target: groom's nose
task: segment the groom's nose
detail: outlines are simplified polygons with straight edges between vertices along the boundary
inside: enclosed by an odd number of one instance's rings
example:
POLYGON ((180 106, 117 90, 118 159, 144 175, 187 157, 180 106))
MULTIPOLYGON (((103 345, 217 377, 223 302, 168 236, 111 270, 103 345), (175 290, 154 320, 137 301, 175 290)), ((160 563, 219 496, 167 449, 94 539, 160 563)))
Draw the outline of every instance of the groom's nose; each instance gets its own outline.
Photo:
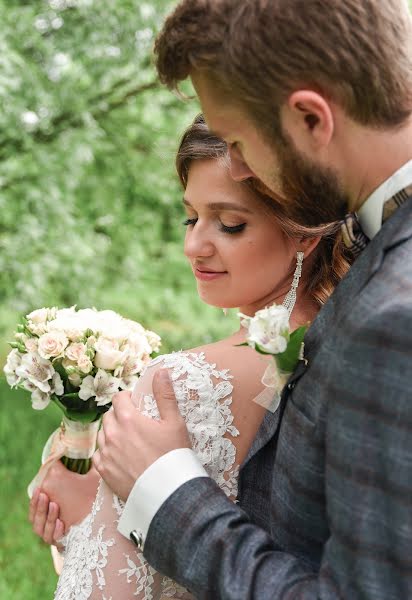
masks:
POLYGON ((230 169, 230 174, 232 178, 236 181, 242 181, 251 177, 255 177, 255 173, 252 171, 244 160, 241 152, 233 145, 229 145, 230 169))

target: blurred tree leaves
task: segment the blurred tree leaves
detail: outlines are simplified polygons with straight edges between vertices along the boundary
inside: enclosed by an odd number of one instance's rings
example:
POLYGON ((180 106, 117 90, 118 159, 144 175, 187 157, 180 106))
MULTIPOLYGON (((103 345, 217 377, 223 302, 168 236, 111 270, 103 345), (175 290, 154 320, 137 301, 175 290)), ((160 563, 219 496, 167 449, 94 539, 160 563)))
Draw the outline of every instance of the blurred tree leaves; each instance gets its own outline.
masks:
MULTIPOLYGON (((174 154, 180 134, 198 110, 195 102, 184 103, 158 84, 151 54, 154 37, 165 15, 175 3, 163 0, 100 0, 54 0, 29 2, 2 0, 0 7, 2 30, 0 34, 0 305, 0 327, 8 331, 10 316, 47 304, 110 306, 142 320, 165 320, 165 328, 173 331, 175 321, 184 317, 196 319, 199 306, 182 252, 181 195, 174 172, 174 154)), ((172 334, 170 343, 180 343, 179 334, 175 340, 172 334)))

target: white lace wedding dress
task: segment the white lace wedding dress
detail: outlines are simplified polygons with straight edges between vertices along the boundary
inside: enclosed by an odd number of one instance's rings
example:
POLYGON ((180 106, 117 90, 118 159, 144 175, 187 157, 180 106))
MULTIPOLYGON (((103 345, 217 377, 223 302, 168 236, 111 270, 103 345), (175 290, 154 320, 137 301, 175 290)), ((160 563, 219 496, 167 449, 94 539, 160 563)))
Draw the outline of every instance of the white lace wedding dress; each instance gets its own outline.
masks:
MULTIPOLYGON (((165 600, 171 598, 188 600, 194 596, 169 578, 158 573, 147 562, 134 545, 117 531, 117 524, 124 505, 114 493, 101 480, 91 513, 78 525, 73 526, 62 541, 65 547, 63 568, 55 595, 55 600, 165 600)), ((160 418, 152 392, 152 379, 157 367, 165 367, 170 370, 180 410, 186 422, 193 447, 208 473, 231 499, 236 500, 239 466, 236 462, 236 449, 231 438, 240 435, 233 423, 231 408, 233 384, 228 370, 217 370, 215 364, 208 363, 204 354, 179 352, 159 357, 152 361, 137 384, 133 397, 138 397, 141 412, 153 418, 160 418)))

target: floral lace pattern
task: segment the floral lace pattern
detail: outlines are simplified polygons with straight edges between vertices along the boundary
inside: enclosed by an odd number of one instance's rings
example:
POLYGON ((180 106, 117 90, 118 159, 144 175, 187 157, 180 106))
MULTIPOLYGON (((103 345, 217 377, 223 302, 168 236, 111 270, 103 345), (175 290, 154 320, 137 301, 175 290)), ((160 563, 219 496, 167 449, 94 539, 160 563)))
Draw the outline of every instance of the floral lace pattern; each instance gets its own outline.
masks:
MULTIPOLYGON (((73 526, 62 542, 65 547, 64 565, 55 595, 55 600, 104 600, 111 598, 146 600, 164 600, 171 598, 186 600, 193 598, 189 592, 175 582, 155 571, 131 542, 117 532, 117 524, 124 507, 122 501, 101 481, 91 513, 78 525, 73 526)), ((158 367, 169 369, 180 411, 186 422, 193 448, 207 472, 232 500, 236 500, 239 467, 236 463, 236 449, 231 438, 238 436, 239 432, 233 423, 231 408, 233 386, 231 382, 232 377, 227 370, 218 370, 215 364, 207 363, 204 354, 178 352, 169 355, 161 356, 152 361, 141 378, 141 382, 158 367)), ((151 393, 141 393, 142 414, 158 420, 159 415, 156 403, 151 393)))

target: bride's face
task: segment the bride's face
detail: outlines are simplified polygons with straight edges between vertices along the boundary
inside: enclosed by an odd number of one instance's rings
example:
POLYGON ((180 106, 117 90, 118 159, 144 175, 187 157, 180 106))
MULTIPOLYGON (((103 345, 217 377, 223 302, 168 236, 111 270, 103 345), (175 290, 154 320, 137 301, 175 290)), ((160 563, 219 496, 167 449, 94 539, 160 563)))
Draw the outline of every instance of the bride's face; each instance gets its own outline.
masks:
POLYGON ((220 160, 196 160, 191 165, 183 201, 187 215, 186 225, 185 252, 197 281, 198 294, 205 303, 220 307, 238 307, 247 314, 253 314, 256 310, 276 301, 288 291, 295 263, 296 243, 285 235, 274 218, 244 183, 235 182, 231 177, 228 168, 220 160))

